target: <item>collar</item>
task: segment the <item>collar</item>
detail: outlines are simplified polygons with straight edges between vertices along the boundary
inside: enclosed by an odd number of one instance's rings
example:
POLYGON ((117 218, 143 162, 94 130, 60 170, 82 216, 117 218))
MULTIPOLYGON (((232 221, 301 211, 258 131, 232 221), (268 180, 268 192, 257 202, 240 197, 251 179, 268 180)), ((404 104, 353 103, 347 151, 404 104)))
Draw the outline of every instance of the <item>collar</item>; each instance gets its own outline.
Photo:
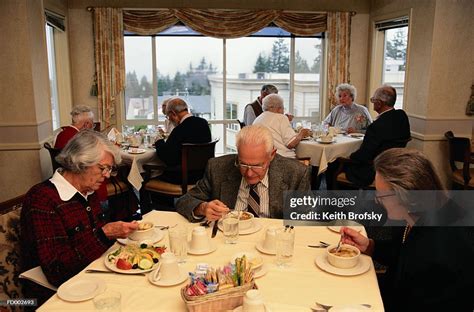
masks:
POLYGON ((186 119, 192 116, 192 115, 193 114, 189 113, 184 116, 183 117, 180 121, 180 124, 186 119))
POLYGON ((49 181, 53 184, 54 184, 56 188, 61 199, 61 200, 65 201, 69 201, 77 192, 87 200, 87 197, 93 193, 94 192, 89 192, 85 195, 84 195, 80 192, 68 181, 62 176, 61 172, 63 171, 61 167, 55 171, 55 172, 52 177, 49 181))
POLYGON ((65 127, 71 127, 75 129, 79 132, 81 130, 75 126, 71 124, 71 125, 65 127))
POLYGON ((257 98, 257 102, 261 105, 259 106, 263 106, 262 102, 259 95, 257 98))
POLYGON ((384 111, 385 112, 380 113, 376 118, 377 119, 382 115, 387 112, 394 110, 393 106, 392 108, 389 109, 384 111))
POLYGON ((355 104, 354 102, 349 106, 347 107, 341 104, 343 110, 353 110, 351 109, 355 108, 355 104))
MULTIPOLYGON (((269 185, 268 170, 267 171, 264 177, 261 181, 256 184, 258 185, 260 183, 268 189, 269 185)), ((245 189, 246 188, 250 188, 250 183, 249 185, 243 176, 242 178, 242 182, 243 181, 245 189)))

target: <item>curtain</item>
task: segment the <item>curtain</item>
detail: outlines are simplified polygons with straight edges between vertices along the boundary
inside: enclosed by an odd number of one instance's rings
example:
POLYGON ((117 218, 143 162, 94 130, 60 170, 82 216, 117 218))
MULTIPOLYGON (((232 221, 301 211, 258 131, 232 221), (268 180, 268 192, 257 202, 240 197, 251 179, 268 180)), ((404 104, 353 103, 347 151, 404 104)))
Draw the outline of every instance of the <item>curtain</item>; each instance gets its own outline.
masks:
POLYGON ((121 92, 124 88, 125 82, 124 46, 123 31, 122 10, 115 8, 95 8, 93 16, 94 36, 94 50, 98 92, 98 105, 99 119, 103 124, 105 129, 116 123, 115 108, 117 105, 121 105, 121 92))
POLYGON ((331 107, 337 103, 337 100, 335 96, 335 90, 338 84, 350 82, 349 64, 350 42, 351 20, 351 12, 328 12, 327 24, 328 60, 327 81, 328 107, 331 107))
POLYGON ((164 10, 150 11, 124 10, 123 15, 124 29, 141 35, 148 35, 157 33, 166 29, 180 21, 192 29, 207 36, 218 38, 233 38, 244 37, 256 32, 273 22, 279 27, 291 33, 301 36, 307 36, 326 31, 326 27, 327 13, 301 13, 272 10, 244 10, 222 9, 162 9, 164 10))

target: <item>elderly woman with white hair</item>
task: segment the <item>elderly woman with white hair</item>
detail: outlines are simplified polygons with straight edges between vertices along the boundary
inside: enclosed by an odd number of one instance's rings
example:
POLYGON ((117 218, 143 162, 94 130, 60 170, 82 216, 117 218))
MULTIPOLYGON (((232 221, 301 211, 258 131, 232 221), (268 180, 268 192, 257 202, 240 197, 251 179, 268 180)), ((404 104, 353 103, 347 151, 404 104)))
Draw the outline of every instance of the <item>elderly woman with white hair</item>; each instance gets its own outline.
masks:
POLYGON ((367 108, 366 107, 355 103, 355 99, 357 94, 356 88, 350 84, 345 83, 337 86, 336 91, 336 96, 338 100, 338 104, 329 114, 324 120, 323 123, 329 126, 341 128, 343 130, 349 133, 358 132, 363 132, 372 122, 372 118, 367 108))
MULTIPOLYGON (((56 159, 62 167, 55 172, 52 178, 32 187, 26 195, 21 214, 21 251, 22 269, 27 270, 40 265, 46 277, 51 284, 58 286, 79 272, 105 252, 114 242, 116 238, 125 238, 137 229, 137 223, 120 221, 107 223, 95 192, 105 179, 116 173, 116 164, 120 163, 120 155, 118 149, 100 133, 89 130, 80 132, 71 139, 56 159)), ((46 289, 30 282, 26 288, 29 293, 26 297, 37 298, 39 302, 46 299, 51 293, 46 289)))
POLYGON ((285 157, 296 158, 296 155, 294 149, 302 139, 310 134, 310 130, 302 128, 298 133, 295 133, 288 119, 284 114, 284 109, 283 98, 277 94, 268 94, 263 100, 263 113, 256 118, 253 124, 256 125, 261 125, 266 127, 270 130, 277 153, 285 157))

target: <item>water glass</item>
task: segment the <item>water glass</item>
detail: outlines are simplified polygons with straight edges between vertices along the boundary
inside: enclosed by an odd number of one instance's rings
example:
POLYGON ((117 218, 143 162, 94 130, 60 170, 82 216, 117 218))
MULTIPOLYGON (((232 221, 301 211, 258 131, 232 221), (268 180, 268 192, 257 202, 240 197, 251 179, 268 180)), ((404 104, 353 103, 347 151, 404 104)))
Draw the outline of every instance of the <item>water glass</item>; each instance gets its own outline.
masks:
POLYGON ((95 309, 95 311, 106 312, 121 312, 121 295, 119 292, 111 290, 107 290, 101 294, 98 295, 93 298, 93 302, 95 309))
POLYGON ((285 228, 277 229, 276 236, 276 264, 281 267, 286 267, 291 263, 294 252, 294 247, 295 233, 294 229, 285 228))
POLYGON ((169 238, 170 250, 178 259, 178 263, 182 263, 186 262, 187 254, 188 243, 187 238, 187 228, 185 224, 181 225, 181 224, 174 227, 168 229, 169 234, 169 238))
POLYGON ((239 233, 239 213, 234 211, 230 212, 223 217, 222 226, 223 224, 223 232, 225 239, 225 243, 232 244, 236 244, 238 239, 239 233))

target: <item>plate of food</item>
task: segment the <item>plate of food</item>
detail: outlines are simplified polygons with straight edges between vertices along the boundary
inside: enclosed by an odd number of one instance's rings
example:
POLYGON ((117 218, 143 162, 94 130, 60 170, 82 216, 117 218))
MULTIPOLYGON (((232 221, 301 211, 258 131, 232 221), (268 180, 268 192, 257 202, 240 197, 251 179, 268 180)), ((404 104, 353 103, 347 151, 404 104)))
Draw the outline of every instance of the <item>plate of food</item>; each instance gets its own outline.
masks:
POLYGON ((146 150, 141 148, 130 148, 128 151, 129 154, 142 154, 146 152, 146 150))
POLYGON ((316 138, 316 142, 323 144, 330 144, 336 142, 336 139, 335 138, 329 139, 331 140, 327 139, 318 138, 317 140, 316 138))
POLYGON ((128 245, 119 247, 119 248, 109 253, 104 259, 104 264, 108 269, 118 273, 129 274, 138 274, 151 271, 157 267, 161 255, 167 248, 163 246, 156 246, 144 244, 139 245, 137 244, 130 244, 128 245))
POLYGON ((357 138, 363 138, 364 136, 364 134, 362 133, 352 133, 348 134, 350 137, 357 138))

